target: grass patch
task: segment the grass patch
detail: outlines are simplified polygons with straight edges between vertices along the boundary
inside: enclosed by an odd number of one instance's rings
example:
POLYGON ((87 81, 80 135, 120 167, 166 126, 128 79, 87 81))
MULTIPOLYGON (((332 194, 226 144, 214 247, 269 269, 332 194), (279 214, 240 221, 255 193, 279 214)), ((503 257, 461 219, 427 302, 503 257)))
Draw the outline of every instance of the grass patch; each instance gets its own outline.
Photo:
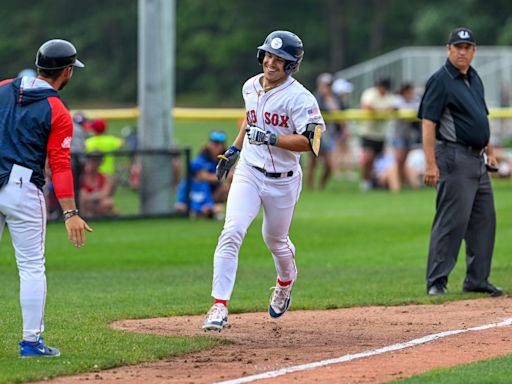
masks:
POLYGON ((510 377, 510 373, 512 370, 512 358, 508 357, 502 357, 474 363, 470 365, 464 365, 449 369, 437 369, 425 374, 421 376, 416 376, 396 382, 403 384, 428 384, 432 383, 455 384, 459 384, 463 382, 465 384, 480 384, 484 383, 495 384, 508 384, 511 382, 510 377))
MULTIPOLYGON (((210 297, 213 253, 223 223, 201 220, 168 219, 158 220, 91 222, 95 232, 88 236, 86 247, 76 250, 68 243, 62 222, 49 224, 47 234, 47 260, 48 294, 46 310, 46 341, 62 350, 62 358, 45 360, 21 360, 17 358, 21 327, 18 274, 7 230, 0 243, 0 299, 2 304, 0 354, 0 383, 22 382, 152 360, 214 347, 221 342, 211 337, 180 338, 126 333, 110 329, 109 323, 119 319, 201 314, 207 311, 211 303, 210 297)), ((383 192, 358 193, 357 184, 333 181, 325 192, 304 191, 297 207, 290 235, 296 246, 299 277, 295 288, 293 309, 320 309, 370 305, 397 305, 411 303, 435 303, 477 296, 461 293, 464 274, 464 254, 450 277, 450 292, 446 297, 433 299, 426 296, 424 281, 429 233, 434 211, 434 190, 406 191, 396 195, 383 192)), ((268 303, 269 288, 275 280, 273 261, 261 238, 261 215, 250 228, 241 250, 237 281, 230 307, 232 312, 265 311, 268 303)), ((512 236, 512 182, 498 179, 494 184, 498 226, 491 281, 508 292, 512 292, 512 246, 509 240, 512 236)), ((462 382, 506 382, 512 359, 503 358, 446 371, 432 373, 409 382, 462 382)), ((201 134, 191 130, 190 135, 202 136, 210 128, 220 127, 204 124, 201 134)))

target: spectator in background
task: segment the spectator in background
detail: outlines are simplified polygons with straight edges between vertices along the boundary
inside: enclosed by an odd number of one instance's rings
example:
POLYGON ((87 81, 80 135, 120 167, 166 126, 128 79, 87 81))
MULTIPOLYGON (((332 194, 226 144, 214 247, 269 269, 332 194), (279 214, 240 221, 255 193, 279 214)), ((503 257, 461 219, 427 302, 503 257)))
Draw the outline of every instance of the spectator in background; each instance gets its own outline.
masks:
MULTIPOLYGON (((71 154, 71 163, 74 180, 80 180, 80 173, 84 164, 84 159, 82 156, 85 151, 85 141, 88 136, 87 132, 89 128, 89 123, 90 123, 84 113, 80 112, 76 112, 73 116, 73 135, 70 148, 71 154)), ((80 185, 78 182, 74 184, 75 196, 79 196, 80 190, 80 185)))
MULTIPOLYGON (((334 139, 335 135, 339 133, 341 129, 337 122, 331 121, 327 123, 326 132, 322 135, 321 140, 320 152, 318 158, 312 153, 308 153, 307 176, 307 185, 309 189, 314 189, 315 171, 320 160, 323 164, 323 169, 320 181, 319 188, 323 191, 332 173, 333 167, 333 153, 334 139)), ((334 94, 332 89, 333 77, 330 73, 322 73, 317 78, 317 88, 315 94, 319 107, 322 112, 334 112, 340 110, 342 106, 341 100, 334 94)))
POLYGON ((416 189, 423 187, 423 182, 425 171, 426 164, 425 163, 425 156, 422 146, 411 149, 409 153, 406 160, 405 166, 408 183, 411 188, 416 189))
POLYGON ((128 183, 130 188, 135 191, 139 189, 142 166, 142 160, 141 155, 136 153, 139 147, 138 140, 137 126, 126 126, 121 129, 121 135, 124 141, 124 148, 132 153, 129 156, 130 161, 129 168, 129 178, 128 183))
POLYGON ((84 165, 80 175, 80 184, 79 203, 84 217, 107 216, 112 215, 114 211, 114 206, 112 197, 112 193, 114 186, 112 185, 113 179, 106 177, 98 171, 103 160, 103 156, 101 152, 92 152, 86 156, 84 165))
MULTIPOLYGON (((334 138, 333 159, 333 170, 335 177, 339 178, 344 177, 351 179, 355 178, 356 176, 354 172, 352 153, 350 145, 351 136, 347 122, 343 121, 338 121, 336 126, 340 129, 335 132, 334 138)), ((353 85, 344 78, 335 79, 332 85, 332 90, 335 95, 337 95, 340 103, 340 110, 344 110, 348 107, 346 98, 353 92, 353 85)))
MULTIPOLYGON (((392 139, 392 144, 394 151, 399 178, 402 185, 409 184, 409 180, 406 169, 406 160, 410 150, 421 142, 420 124, 418 120, 413 121, 398 119, 394 123, 392 139)), ((415 92, 414 86, 410 83, 405 83, 401 85, 398 95, 394 98, 396 102, 395 107, 399 110, 409 110, 417 113, 420 101, 415 92)))
MULTIPOLYGON (((209 133, 209 141, 203 148, 195 159, 191 161, 190 167, 192 178, 189 192, 191 216, 196 217, 213 217, 217 219, 223 219, 224 206, 229 190, 229 182, 219 182, 216 175, 216 167, 218 160, 217 156, 223 154, 226 150, 226 144, 227 136, 225 132, 216 130, 209 133)), ((178 188, 178 193, 176 206, 176 210, 183 213, 186 212, 187 196, 186 197, 187 185, 187 180, 183 179, 178 188)))
MULTIPOLYGON (((107 122, 103 119, 96 119, 91 122, 90 126, 93 136, 86 139, 85 142, 86 153, 97 152, 105 153, 120 150, 123 145, 123 141, 121 138, 111 135, 105 134, 107 127, 107 122)), ((99 168, 99 172, 106 178, 111 180, 107 181, 109 185, 115 186, 115 171, 116 173, 115 156, 106 154, 103 158, 102 162, 99 168)), ((112 196, 114 192, 114 187, 111 192, 112 196)))
POLYGON ((123 127, 121 130, 121 135, 123 138, 125 145, 126 149, 130 151, 136 151, 138 148, 138 135, 136 126, 131 126, 130 125, 123 127))
MULTIPOLYGON (((383 152, 386 135, 389 124, 388 120, 367 120, 362 123, 361 130, 361 146, 362 148, 361 157, 362 177, 361 190, 365 191, 372 188, 372 172, 373 164, 377 156, 383 152)), ((389 79, 382 79, 377 82, 375 86, 367 89, 363 93, 361 97, 361 108, 370 112, 376 112, 391 111, 395 109, 395 102, 394 97, 390 92, 391 84, 389 79)))
POLYGON ((85 141, 88 137, 88 131, 90 126, 90 122, 86 116, 83 112, 76 112, 73 116, 73 137, 71 143, 71 153, 81 153, 85 152, 85 141))
POLYGON ((382 151, 376 158, 373 164, 373 183, 372 187, 387 189, 393 192, 397 192, 400 191, 402 186, 395 157, 387 151, 382 151))
MULTIPOLYGON (((377 156, 374 162, 372 174, 373 174, 373 188, 387 189, 393 192, 398 192, 403 188, 404 184, 400 176, 397 162, 394 154, 386 150, 377 156)), ((424 158, 422 148, 412 150, 403 167, 404 168, 405 182, 413 188, 419 188, 421 180, 420 178, 424 173, 424 158)))

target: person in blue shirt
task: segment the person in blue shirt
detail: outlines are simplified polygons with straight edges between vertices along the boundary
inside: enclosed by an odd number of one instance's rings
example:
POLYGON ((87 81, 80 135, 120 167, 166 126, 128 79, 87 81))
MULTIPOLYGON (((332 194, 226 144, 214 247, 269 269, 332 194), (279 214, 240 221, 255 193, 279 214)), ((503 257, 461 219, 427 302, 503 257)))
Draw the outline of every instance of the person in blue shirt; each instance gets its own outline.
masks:
MULTIPOLYGON (((205 217, 222 218, 224 210, 224 202, 226 201, 229 190, 229 183, 222 183, 218 181, 215 171, 218 160, 217 156, 225 152, 227 136, 225 132, 217 130, 209 132, 209 140, 200 152, 199 155, 190 162, 190 166, 191 176, 189 192, 190 206, 190 215, 193 217, 205 217)), ((187 209, 187 179, 183 179, 178 187, 177 200, 175 207, 178 212, 185 213, 187 209)))

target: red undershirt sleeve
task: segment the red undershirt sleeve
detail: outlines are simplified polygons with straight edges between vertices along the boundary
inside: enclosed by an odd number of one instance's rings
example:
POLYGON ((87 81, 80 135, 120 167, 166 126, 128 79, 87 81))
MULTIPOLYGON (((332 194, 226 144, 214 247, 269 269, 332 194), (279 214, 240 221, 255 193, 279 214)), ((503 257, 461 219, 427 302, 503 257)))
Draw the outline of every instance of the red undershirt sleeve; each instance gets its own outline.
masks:
POLYGON ((13 79, 5 79, 7 80, 0 81, 0 86, 7 84, 13 81, 13 79))
POLYGON ((58 199, 74 197, 73 178, 71 170, 70 151, 71 141, 73 130, 73 124, 69 112, 59 98, 54 96, 47 98, 52 111, 52 117, 51 126, 47 148, 48 161, 52 176, 55 194, 58 199))

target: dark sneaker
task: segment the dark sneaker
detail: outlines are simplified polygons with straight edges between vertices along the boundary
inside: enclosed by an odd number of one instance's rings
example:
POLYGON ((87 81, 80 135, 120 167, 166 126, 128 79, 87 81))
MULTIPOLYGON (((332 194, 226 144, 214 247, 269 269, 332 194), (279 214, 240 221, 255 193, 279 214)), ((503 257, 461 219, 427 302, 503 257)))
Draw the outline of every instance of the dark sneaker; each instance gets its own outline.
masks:
POLYGON ((490 283, 487 283, 485 286, 477 288, 469 288, 463 287, 463 292, 485 293, 489 293, 491 297, 498 297, 503 295, 503 289, 498 287, 496 287, 490 283))
POLYGON ((19 342, 20 348, 20 353, 19 357, 22 358, 45 357, 56 357, 60 356, 60 351, 57 349, 49 346, 43 343, 43 338, 39 337, 38 341, 34 342, 31 342, 23 340, 19 342))

